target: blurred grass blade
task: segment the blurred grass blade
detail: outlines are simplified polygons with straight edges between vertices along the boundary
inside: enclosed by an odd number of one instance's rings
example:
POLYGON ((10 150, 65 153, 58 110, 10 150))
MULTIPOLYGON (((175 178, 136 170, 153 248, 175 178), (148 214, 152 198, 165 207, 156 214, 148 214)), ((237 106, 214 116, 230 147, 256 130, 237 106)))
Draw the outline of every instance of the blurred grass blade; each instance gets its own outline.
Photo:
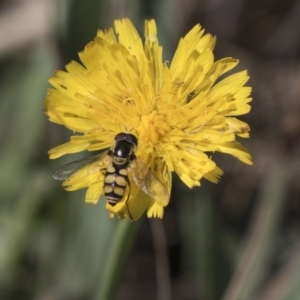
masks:
POLYGON ((64 287, 69 295, 77 295, 83 297, 88 297, 87 292, 95 289, 99 284, 99 275, 104 267, 107 256, 108 246, 112 235, 116 226, 116 222, 108 217, 108 213, 104 206, 105 199, 100 199, 98 205, 87 204, 83 201, 85 191, 83 190, 73 194, 64 194, 65 199, 56 199, 55 202, 64 202, 67 198, 67 210, 65 213, 65 226, 64 239, 61 246, 61 252, 58 256, 59 266, 56 270, 55 276, 59 285, 64 287))
POLYGON ((204 185, 199 189, 194 189, 186 193, 186 191, 182 191, 181 195, 177 192, 179 198, 178 203, 180 237, 182 241, 182 270, 186 277, 190 279, 194 290, 189 296, 196 299, 202 296, 207 300, 217 299, 217 294, 219 289, 217 281, 217 273, 224 274, 220 269, 223 264, 218 262, 221 260, 217 253, 218 244, 221 240, 218 236, 219 231, 217 230, 216 214, 211 195, 207 187, 204 185))
POLYGON ((150 224, 153 240, 155 252, 155 262, 157 290, 157 295, 156 300, 171 300, 171 288, 170 269, 168 260, 167 245, 165 229, 162 220, 158 219, 150 219, 150 224))
POLYGON ((292 264, 295 263, 293 266, 292 271, 290 274, 290 276, 286 276, 285 284, 286 288, 285 287, 286 294, 280 299, 289 300, 299 300, 300 298, 300 277, 299 273, 300 265, 300 258, 299 251, 296 259, 291 261, 292 264))
POLYGON ((249 234, 246 240, 245 248, 241 256, 238 267, 222 300, 250 300, 255 299, 255 293, 265 274, 267 265, 272 256, 270 254, 273 249, 275 235, 282 216, 284 203, 289 183, 288 168, 284 163, 277 162, 273 166, 266 174, 265 181, 263 182, 261 194, 258 200, 257 207, 254 213, 249 234))
POLYGON ((259 300, 270 300, 268 299, 277 300, 296 300, 300 299, 300 276, 299 272, 300 268, 300 248, 299 246, 294 249, 293 253, 290 253, 289 258, 284 265, 276 274, 263 288, 260 294, 257 298, 259 300))
POLYGON ((107 252, 107 260, 101 280, 98 292, 95 299, 100 300, 110 300, 114 298, 118 290, 118 287, 125 269, 126 264, 134 241, 138 230, 143 219, 142 217, 139 221, 133 222, 128 220, 118 223, 115 230, 109 250, 107 252))
POLYGON ((44 195, 48 192, 50 182, 49 181, 47 175, 44 171, 36 170, 27 173, 27 178, 22 181, 22 192, 15 201, 14 207, 10 210, 8 215, 8 210, 1 211, 0 217, 1 219, 1 228, 0 232, 2 239, 0 250, 0 281, 1 287, 12 288, 19 284, 17 281, 19 277, 15 275, 18 274, 20 267, 20 259, 24 253, 28 246, 28 240, 31 234, 32 228, 37 222, 35 216, 41 205, 44 200, 44 195))
POLYGON ((1 112, 0 125, 4 140, 1 147, 0 154, 1 169, 0 172, 0 192, 2 199, 8 199, 12 195, 20 188, 24 176, 27 176, 26 171, 28 162, 37 151, 38 139, 41 132, 41 125, 43 121, 46 121, 43 112, 43 99, 47 85, 47 79, 51 72, 51 65, 53 62, 53 58, 48 48, 48 44, 43 40, 34 46, 31 52, 15 62, 11 63, 7 68, 6 72, 6 76, 0 85, 3 93, 1 107, 1 112))
MULTIPOLYGON (((108 0, 97 0, 83 1, 69 0, 69 9, 68 22, 66 30, 66 48, 65 46, 66 54, 66 62, 69 62, 71 60, 78 60, 78 52, 83 50, 86 44, 93 40, 96 35, 98 29, 103 29, 107 27, 106 24, 109 23, 109 18, 111 17, 110 12, 107 8, 108 6, 108 0)), ((113 24, 109 24, 110 27, 113 24)))

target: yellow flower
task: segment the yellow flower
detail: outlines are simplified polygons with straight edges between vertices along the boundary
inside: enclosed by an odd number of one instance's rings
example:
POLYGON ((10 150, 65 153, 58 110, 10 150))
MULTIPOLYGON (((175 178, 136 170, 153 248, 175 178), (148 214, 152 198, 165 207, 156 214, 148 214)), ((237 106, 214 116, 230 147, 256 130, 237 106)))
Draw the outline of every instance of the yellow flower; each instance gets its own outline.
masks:
MULTIPOLYGON (((130 20, 115 20, 115 34, 112 28, 104 31, 99 30, 94 40, 88 44, 79 55, 82 65, 73 61, 66 66, 67 71, 57 71, 49 81, 54 88, 49 89, 45 102, 46 112, 50 121, 66 126, 75 133, 69 141, 49 151, 50 158, 54 159, 66 154, 74 153, 86 150, 91 151, 102 150, 111 147, 117 134, 121 132, 130 132, 136 136, 139 142, 135 155, 145 164, 164 185, 169 193, 171 188, 171 173, 175 172, 188 187, 199 186, 202 178, 216 183, 223 172, 211 158, 212 153, 217 151, 233 155, 246 164, 252 164, 251 156, 245 148, 236 141, 236 136, 247 138, 250 130, 248 125, 234 117, 250 112, 251 88, 245 85, 249 78, 245 70, 220 79, 223 74, 231 70, 238 64, 238 59, 226 58, 214 61, 213 49, 217 40, 197 25, 184 37, 180 41, 171 63, 163 62, 163 50, 158 41, 155 20, 145 21, 145 40, 144 44, 130 20)), ((130 213, 137 220, 145 210, 148 216, 162 218, 165 206, 145 194, 133 182, 128 200, 122 200, 116 206, 106 205, 111 214, 124 218, 130 213)), ((81 169, 66 180, 63 184, 67 190, 75 190, 87 187, 86 202, 96 203, 103 192, 104 174, 99 170, 105 168, 105 162, 99 161, 81 169)))

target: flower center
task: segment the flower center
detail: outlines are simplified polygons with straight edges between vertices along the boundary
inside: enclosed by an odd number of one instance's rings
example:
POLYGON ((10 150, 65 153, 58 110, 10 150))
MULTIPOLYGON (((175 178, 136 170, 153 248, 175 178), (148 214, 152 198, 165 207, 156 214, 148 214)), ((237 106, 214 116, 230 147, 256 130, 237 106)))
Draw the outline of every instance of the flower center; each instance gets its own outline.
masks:
POLYGON ((159 114, 156 110, 154 110, 148 115, 144 115, 141 117, 141 121, 139 127, 138 126, 139 138, 141 140, 148 141, 154 145, 156 145, 160 138, 170 131, 171 129, 169 125, 167 123, 164 116, 159 114))

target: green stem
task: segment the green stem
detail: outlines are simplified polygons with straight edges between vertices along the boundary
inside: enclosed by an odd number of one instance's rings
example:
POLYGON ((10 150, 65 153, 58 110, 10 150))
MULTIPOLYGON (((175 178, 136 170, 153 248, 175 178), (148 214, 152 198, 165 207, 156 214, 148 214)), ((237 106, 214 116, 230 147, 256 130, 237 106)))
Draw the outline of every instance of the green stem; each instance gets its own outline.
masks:
POLYGON ((100 286, 95 299, 108 300, 114 299, 114 297, 117 292, 119 284, 122 278, 129 255, 134 241, 140 225, 142 221, 142 217, 138 222, 132 222, 127 220, 123 222, 119 222, 116 227, 115 233, 108 253, 110 253, 105 268, 104 274, 101 280, 100 286))

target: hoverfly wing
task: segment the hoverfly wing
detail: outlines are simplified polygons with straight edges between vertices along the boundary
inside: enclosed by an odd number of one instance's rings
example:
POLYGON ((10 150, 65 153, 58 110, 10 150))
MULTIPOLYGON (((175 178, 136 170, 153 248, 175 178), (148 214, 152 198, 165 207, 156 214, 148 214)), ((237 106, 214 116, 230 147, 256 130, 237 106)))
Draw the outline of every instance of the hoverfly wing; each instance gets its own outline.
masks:
POLYGON ((165 206, 169 203, 169 195, 166 188, 156 176, 137 158, 132 162, 130 170, 134 181, 139 188, 146 194, 153 198, 159 204, 165 206))
POLYGON ((102 160, 107 154, 107 151, 87 158, 84 158, 67 164, 61 167, 54 172, 53 177, 54 179, 59 180, 64 180, 68 179, 71 175, 75 173, 81 169, 86 166, 102 160))

